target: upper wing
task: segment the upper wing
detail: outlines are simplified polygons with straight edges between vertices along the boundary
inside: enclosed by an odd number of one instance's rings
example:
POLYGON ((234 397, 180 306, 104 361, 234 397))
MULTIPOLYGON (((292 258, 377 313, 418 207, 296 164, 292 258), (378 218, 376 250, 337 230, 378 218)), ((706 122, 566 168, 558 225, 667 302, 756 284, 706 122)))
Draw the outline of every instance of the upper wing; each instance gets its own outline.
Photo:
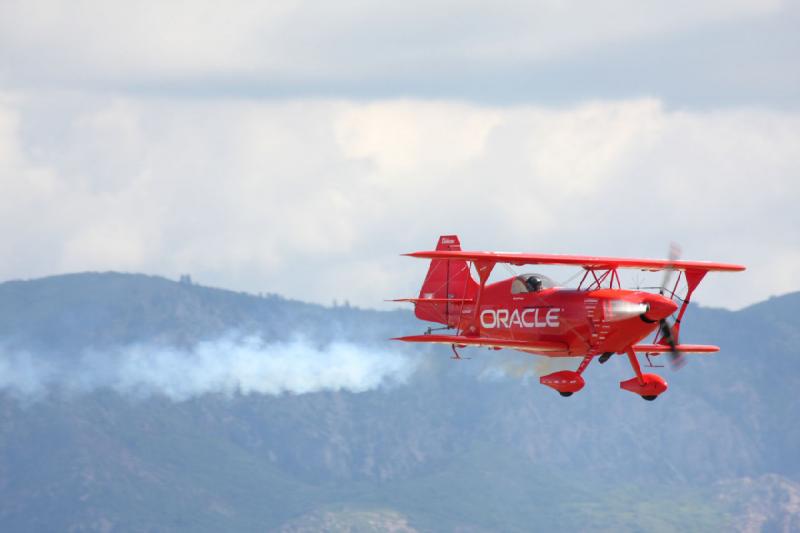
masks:
POLYGON ((391 340, 398 340, 406 342, 443 344, 451 345, 474 346, 492 348, 506 348, 541 353, 566 352, 569 347, 564 343, 560 342, 538 341, 534 342, 497 339, 485 337, 473 337, 457 335, 447 335, 427 334, 395 338, 391 340))
POLYGON ((648 259, 544 254, 531 254, 507 252, 455 251, 438 250, 434 251, 421 251, 404 254, 411 257, 433 259, 453 259, 471 261, 480 261, 500 263, 507 263, 516 265, 537 264, 579 266, 591 268, 630 268, 654 271, 670 268, 676 270, 715 271, 742 271, 746 268, 740 265, 700 261, 688 261, 661 259, 648 259))

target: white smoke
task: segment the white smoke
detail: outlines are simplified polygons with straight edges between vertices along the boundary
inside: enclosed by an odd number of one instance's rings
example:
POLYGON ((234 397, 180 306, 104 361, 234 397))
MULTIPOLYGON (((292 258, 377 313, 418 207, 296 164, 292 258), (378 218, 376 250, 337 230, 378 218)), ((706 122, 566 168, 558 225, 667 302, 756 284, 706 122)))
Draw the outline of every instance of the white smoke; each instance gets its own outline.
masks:
POLYGON ((507 378, 538 381, 539 377, 562 370, 576 370, 582 358, 578 357, 551 357, 529 354, 522 354, 518 352, 510 352, 506 354, 498 354, 486 361, 479 374, 479 378, 490 381, 502 380, 507 378))
POLYGON ((324 346, 317 346, 304 339, 266 343, 257 337, 238 337, 230 335, 217 340, 201 342, 190 348, 161 347, 135 345, 108 351, 86 351, 78 357, 60 361, 31 354, 0 349, 0 390, 21 398, 40 398, 53 392, 86 393, 106 389, 134 397, 165 396, 177 402, 206 394, 242 395, 255 394, 277 395, 333 391, 363 392, 381 387, 405 383, 417 367, 417 361, 396 351, 368 347, 347 342, 334 342, 324 346))

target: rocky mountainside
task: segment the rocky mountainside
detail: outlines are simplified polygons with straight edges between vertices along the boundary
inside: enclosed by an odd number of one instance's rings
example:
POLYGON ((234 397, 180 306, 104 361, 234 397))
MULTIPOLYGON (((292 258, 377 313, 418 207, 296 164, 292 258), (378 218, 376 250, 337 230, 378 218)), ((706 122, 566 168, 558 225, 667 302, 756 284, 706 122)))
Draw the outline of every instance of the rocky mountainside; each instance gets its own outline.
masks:
POLYGON ((526 531, 532 529, 639 530, 644 516, 650 530, 794 530, 798 527, 800 367, 800 292, 775 298, 737 312, 694 307, 686 315, 683 341, 720 344, 721 354, 694 358, 681 370, 656 369, 670 381, 670 391, 652 404, 618 388, 631 372, 623 358, 588 367, 586 390, 567 399, 538 384, 537 374, 557 364, 511 352, 472 351, 473 360, 451 361, 447 348, 397 346, 386 338, 421 330, 409 311, 384 312, 306 304, 271 295, 255 296, 140 275, 88 273, 0 284, 0 526, 4 530, 267 530, 526 531), (275 389, 252 382, 265 378, 282 380, 275 389))

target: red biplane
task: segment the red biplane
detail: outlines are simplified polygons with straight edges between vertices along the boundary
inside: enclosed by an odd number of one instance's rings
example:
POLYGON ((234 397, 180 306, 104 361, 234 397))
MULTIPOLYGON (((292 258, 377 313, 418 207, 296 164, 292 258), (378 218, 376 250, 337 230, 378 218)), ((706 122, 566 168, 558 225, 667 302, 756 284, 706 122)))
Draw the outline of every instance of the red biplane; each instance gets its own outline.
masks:
POLYGON ((583 372, 595 356, 602 365, 614 354, 626 354, 636 376, 619 384, 623 388, 651 401, 667 390, 667 382, 657 374, 642 372, 636 353, 644 353, 652 368, 651 355, 670 354, 674 365, 681 365, 683 354, 717 352, 717 346, 681 344, 679 340, 681 321, 697 286, 709 271, 741 271, 746 268, 739 265, 678 260, 675 250, 664 260, 534 254, 462 251, 457 235, 440 236, 436 250, 410 253, 404 255, 432 260, 418 298, 394 300, 415 303, 415 316, 422 320, 442 324, 439 330, 452 329, 456 334, 436 334, 430 327, 425 334, 396 338, 404 342, 450 344, 456 359, 460 359, 458 348, 474 346, 497 350, 505 348, 550 357, 583 357, 576 371, 565 370, 542 376, 539 382, 556 390, 563 396, 570 396, 584 387, 583 372), (582 267, 582 278, 576 289, 561 288, 541 274, 526 274, 487 284, 488 277, 498 263, 513 265, 565 265, 582 267), (647 271, 664 271, 665 275, 658 293, 621 288, 618 269, 637 269, 647 271), (685 280, 686 292, 681 298, 677 293, 680 280, 685 280), (674 285, 669 282, 673 270, 679 273, 674 285), (654 332, 653 343, 642 343, 643 339, 654 332), (674 323, 671 327, 667 319, 677 312, 674 323), (477 274, 477 282, 472 275, 473 268, 477 274))

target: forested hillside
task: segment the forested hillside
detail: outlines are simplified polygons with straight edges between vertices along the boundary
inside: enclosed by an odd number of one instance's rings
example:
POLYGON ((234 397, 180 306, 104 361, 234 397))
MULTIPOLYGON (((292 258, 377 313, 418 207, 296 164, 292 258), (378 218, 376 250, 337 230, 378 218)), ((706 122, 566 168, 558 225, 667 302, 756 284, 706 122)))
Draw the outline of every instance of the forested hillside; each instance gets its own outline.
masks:
POLYGON ((140 275, 87 273, 0 284, 0 530, 17 530, 284 530, 506 531, 553 530, 800 530, 800 320, 800 292, 775 298, 736 312, 692 306, 685 320, 684 341, 720 344, 721 354, 695 357, 682 370, 656 369, 670 382, 670 390, 652 404, 619 389, 618 382, 631 376, 623 357, 588 367, 586 389, 568 399, 537 383, 548 361, 512 352, 471 351, 472 360, 451 361, 448 349, 399 345, 386 339, 423 328, 407 311, 384 312, 307 304, 271 295, 255 296, 140 275))

